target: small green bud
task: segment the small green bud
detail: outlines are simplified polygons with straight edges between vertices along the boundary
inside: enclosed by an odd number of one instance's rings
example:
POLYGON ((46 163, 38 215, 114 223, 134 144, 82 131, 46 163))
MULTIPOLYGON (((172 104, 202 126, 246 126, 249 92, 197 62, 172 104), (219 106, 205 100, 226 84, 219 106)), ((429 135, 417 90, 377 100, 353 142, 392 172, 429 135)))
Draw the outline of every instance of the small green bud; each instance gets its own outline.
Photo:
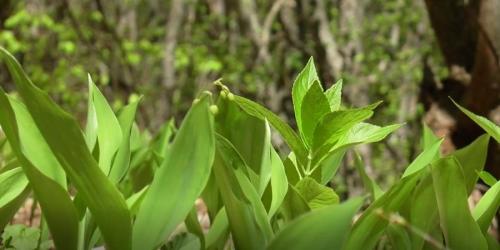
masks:
POLYGON ((221 90, 220 93, 220 97, 224 99, 228 98, 227 97, 227 92, 223 90, 221 90))
POLYGON ((201 100, 197 98, 195 99, 194 99, 192 103, 194 105, 196 104, 201 100))
POLYGON ((234 94, 230 93, 227 94, 229 100, 233 101, 235 97, 234 98, 234 94))
POLYGON ((210 91, 206 90, 201 93, 205 94, 209 96, 212 96, 212 93, 210 91))
POLYGON ((218 107, 215 105, 211 105, 209 108, 210 112, 214 115, 216 115, 219 111, 218 107))

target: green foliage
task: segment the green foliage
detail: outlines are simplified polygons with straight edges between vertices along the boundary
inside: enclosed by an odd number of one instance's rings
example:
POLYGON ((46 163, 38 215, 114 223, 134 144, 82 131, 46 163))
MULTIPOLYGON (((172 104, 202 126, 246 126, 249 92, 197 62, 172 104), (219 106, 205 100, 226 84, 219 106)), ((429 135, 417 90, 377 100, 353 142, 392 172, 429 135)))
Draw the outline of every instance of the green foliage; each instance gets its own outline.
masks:
MULTIPOLYGON (((366 122, 373 114, 378 103, 359 108, 346 108, 341 104, 342 81, 324 92, 318 79, 312 58, 296 79, 292 91, 297 127, 297 132, 276 114, 256 102, 234 94, 220 82, 215 83, 222 89, 218 97, 206 91, 197 97, 177 130, 172 121, 166 122, 154 137, 147 131, 140 131, 134 121, 141 98, 136 99, 116 112, 89 78, 89 96, 86 128, 82 130, 74 118, 51 100, 49 96, 34 85, 11 54, 0 48, 0 54, 10 71, 20 98, 0 90, 0 123, 7 140, 1 143, 1 156, 11 162, 0 167, 0 224, 3 228, 31 192, 42 208, 42 214, 56 249, 90 249, 101 246, 111 249, 224 249, 229 245, 237 249, 347 249, 400 248, 422 249, 437 248, 468 249, 495 249, 497 245, 488 234, 487 230, 500 205, 499 182, 483 171, 486 160, 489 135, 480 136, 471 144, 443 158, 439 152, 442 141, 424 128, 422 151, 389 189, 385 190, 371 177, 359 155, 355 154, 355 167, 370 198, 356 197, 340 197, 332 186, 327 185, 336 174, 345 155, 357 145, 378 142, 402 125, 396 124, 382 127, 366 122), (468 208, 467 199, 479 177, 488 181, 491 187, 472 211, 468 208), (204 200, 211 223, 206 234, 198 221, 195 200, 200 197, 204 200), (271 139, 275 131, 287 142, 290 152, 276 150, 271 139)), ((43 234, 43 223, 40 229, 16 225, 4 227, 2 247, 9 249, 45 249, 51 244, 43 234)))

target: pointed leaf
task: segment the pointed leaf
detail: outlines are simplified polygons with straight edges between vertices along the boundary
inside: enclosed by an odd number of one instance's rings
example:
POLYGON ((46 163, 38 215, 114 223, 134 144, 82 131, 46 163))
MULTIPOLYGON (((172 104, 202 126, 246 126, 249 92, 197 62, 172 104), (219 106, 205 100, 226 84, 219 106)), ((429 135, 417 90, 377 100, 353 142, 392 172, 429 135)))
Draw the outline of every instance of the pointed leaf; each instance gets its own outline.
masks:
POLYGON ((341 97, 343 81, 344 80, 340 79, 338 81, 327 90, 326 89, 325 94, 328 100, 330 107, 331 111, 335 111, 339 110, 341 103, 341 97))
POLYGON ((209 98, 205 96, 191 107, 171 145, 161 166, 156 172, 153 180, 143 200, 135 222, 133 236, 133 249, 156 249, 170 235, 177 225, 185 219, 193 205, 205 186, 209 178, 215 150, 214 144, 213 117, 209 110, 209 98))
POLYGON ((309 177, 306 177, 300 181, 296 184, 296 188, 308 204, 311 209, 316 209, 331 205, 338 204, 339 202, 339 198, 337 194, 330 188, 322 185, 318 183, 313 179, 309 177))
POLYGON ((251 115, 263 120, 267 119, 271 126, 279 132, 292 151, 294 152, 297 157, 299 162, 305 165, 307 157, 307 151, 300 138, 290 126, 281 120, 278 116, 262 106, 252 101, 242 97, 238 96, 234 96, 234 101, 246 112, 251 115))
POLYGON ((300 120, 301 120, 299 129, 301 133, 302 137, 304 141, 307 145, 312 146, 313 144, 313 137, 315 130, 316 126, 319 122, 321 118, 325 115, 330 112, 330 107, 327 99, 325 95, 319 82, 315 80, 314 82, 307 92, 303 99, 301 107, 301 115, 300 120))
POLYGON ((96 114, 95 114, 97 122, 97 140, 99 144, 99 165, 105 174, 108 175, 111 168, 112 160, 122 141, 123 137, 122 131, 118 119, 106 100, 103 94, 102 94, 89 76, 89 88, 92 95, 88 97, 91 98, 96 114))
POLYGON ((344 203, 321 208, 310 212, 298 218, 284 228, 273 240, 267 249, 274 250, 284 249, 288 250, 299 249, 342 249, 343 246, 351 230, 352 219, 361 206, 363 200, 360 198, 354 198, 344 203))
POLYGON ((247 167, 244 162, 229 141, 221 136, 217 136, 217 150, 216 159, 214 165, 214 171, 216 179, 225 207, 234 242, 237 249, 262 249, 269 241, 273 235, 264 206, 260 200, 260 197, 244 171, 247 167))
POLYGON ((315 80, 319 80, 314 63, 313 57, 311 57, 302 71, 298 75, 293 84, 292 91, 292 99, 294 107, 295 117, 297 123, 297 127, 301 128, 302 126, 301 121, 302 123, 302 105, 304 97, 315 80))
POLYGON ((472 215, 474 219, 478 224, 482 232, 486 235, 489 227, 493 219, 497 213, 500 205, 500 182, 496 182, 483 196, 478 203, 474 209, 472 215))
MULTIPOLYGON (((101 171, 89 151, 81 130, 76 120, 64 111, 51 100, 48 95, 36 87, 28 78, 15 58, 2 48, 0 48, 0 56, 6 63, 19 93, 38 128, 52 151, 79 192, 95 218, 108 248, 113 249, 130 249, 131 219, 123 197, 101 171)), ((13 128, 11 134, 17 136, 16 128, 13 128)), ((32 182, 39 177, 31 178, 28 174, 28 179, 32 182)), ((22 165, 29 166, 27 161, 22 165)), ((40 201, 45 198, 39 197, 40 201)), ((53 197, 54 193, 48 196, 53 197)))
POLYGON ((468 195, 464 176, 458 161, 453 157, 447 157, 437 161, 432 164, 432 176, 438 207, 440 222, 444 235, 447 246, 452 249, 487 249, 487 243, 478 225, 474 220, 470 212, 467 201, 468 195))
POLYGON ((472 112, 461 106, 453 100, 452 100, 455 105, 465 114, 477 124, 482 128, 490 135, 499 143, 500 143, 500 127, 484 117, 477 115, 472 112))

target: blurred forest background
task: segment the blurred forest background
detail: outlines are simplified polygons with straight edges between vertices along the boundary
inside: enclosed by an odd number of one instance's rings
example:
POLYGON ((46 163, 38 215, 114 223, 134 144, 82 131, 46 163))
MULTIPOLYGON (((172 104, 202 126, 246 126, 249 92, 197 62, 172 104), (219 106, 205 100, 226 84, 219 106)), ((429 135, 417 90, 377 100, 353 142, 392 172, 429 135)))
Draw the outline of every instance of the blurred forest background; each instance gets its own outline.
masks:
MULTIPOLYGON (((500 123, 500 70, 498 62, 500 47, 500 0, 256 0, 131 0, 115 1, 93 0, 1 0, 0 5, 0 43, 16 56, 34 82, 72 113, 76 113, 83 123, 85 119, 87 92, 87 72, 91 75, 116 109, 140 95, 144 97, 137 120, 141 128, 155 131, 172 116, 178 122, 200 90, 213 89, 212 82, 220 77, 235 92, 255 99, 293 123, 293 114, 290 93, 294 78, 310 57, 314 57, 324 88, 328 87, 339 79, 343 79, 344 87, 343 97, 345 106, 361 106, 380 100, 385 100, 372 120, 375 124, 406 123, 404 127, 382 143, 360 148, 370 173, 385 185, 390 184, 395 177, 420 150, 419 143, 423 120, 439 135, 448 135, 447 150, 465 145, 482 133, 452 106, 448 95, 475 112, 500 123)), ((8 89, 10 80, 3 66, 0 70, 0 83, 8 89)), ((346 191, 358 180, 347 178, 339 181, 346 191)), ((492 159, 489 164, 498 168, 498 159, 492 159)), ((497 145, 490 156, 500 156, 497 145)), ((341 168, 347 176, 351 168, 341 168)))

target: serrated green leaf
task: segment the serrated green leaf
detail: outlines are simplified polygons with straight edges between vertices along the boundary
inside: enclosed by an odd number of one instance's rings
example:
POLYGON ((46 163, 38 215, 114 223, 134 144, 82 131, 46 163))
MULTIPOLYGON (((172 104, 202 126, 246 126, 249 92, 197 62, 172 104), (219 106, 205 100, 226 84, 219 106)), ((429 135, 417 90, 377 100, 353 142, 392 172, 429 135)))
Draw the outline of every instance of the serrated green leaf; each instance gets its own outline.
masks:
POLYGON ((316 126, 319 122, 322 117, 330 112, 330 107, 327 98, 323 92, 322 88, 319 82, 315 80, 303 98, 301 109, 301 116, 296 119, 301 119, 299 130, 301 133, 304 142, 310 147, 313 145, 313 135, 315 138, 315 130, 316 126))
POLYGON ((267 249, 273 250, 284 249, 288 250, 293 249, 342 249, 345 241, 351 230, 352 219, 361 206, 363 199, 359 198, 353 198, 344 203, 336 205, 324 207, 310 212, 300 217, 292 222, 279 232, 270 244, 267 249))
POLYGON ((339 198, 337 194, 330 188, 320 184, 316 182, 313 178, 305 177, 297 183, 295 187, 307 203, 312 210, 340 203, 339 202, 339 198))
POLYGON ((185 219, 196 199, 201 193, 209 178, 215 150, 213 124, 213 117, 209 110, 209 98, 205 96, 191 107, 171 145, 161 166, 156 172, 153 180, 143 200, 134 225, 133 240, 133 249, 153 249, 159 246, 170 235, 177 225, 185 219))
POLYGON ((452 100, 455 105, 465 114, 477 124, 482 128, 490 135, 499 143, 500 143, 500 127, 484 117, 477 115, 463 107, 457 103, 453 100, 452 100))
MULTIPOLYGON (((0 47, 0 55, 8 67, 18 91, 37 126, 52 151, 89 208, 95 218, 108 248, 121 250, 130 248, 131 219, 124 200, 119 192, 106 177, 99 168, 89 151, 81 130, 76 120, 64 111, 51 100, 48 95, 36 87, 28 78, 15 58, 4 49, 0 47)), ((48 205, 58 191, 63 195, 63 190, 50 192, 47 197, 43 197, 35 191, 41 203, 43 199, 48 205)), ((45 176, 41 175, 32 178, 27 174, 30 183, 41 181, 48 185, 53 185, 43 180, 45 176)), ((12 138, 18 135, 16 126, 10 123, 12 138)), ((31 167, 30 162, 26 160, 23 165, 31 167)), ((19 149, 18 158, 22 156, 19 149)), ((15 115, 7 115, 11 119, 15 115)), ((66 227, 72 223, 66 222, 66 227)), ((67 205, 68 209, 74 206, 67 205)), ((73 232, 66 229, 67 233, 73 232)), ((69 219, 74 215, 68 215, 69 219)), ((72 235, 67 238, 71 239, 72 235)), ((63 218, 68 219, 58 214, 63 218)))
POLYGON ((314 151, 318 149, 326 144, 333 144, 337 142, 340 138, 344 136, 359 123, 364 120, 367 119, 373 115, 373 111, 369 109, 359 109, 345 110, 332 112, 322 117, 317 126, 314 132, 314 141, 312 147, 314 151))
POLYGON ((297 121, 297 127, 301 128, 302 116, 301 112, 302 110, 302 105, 304 97, 315 80, 319 81, 314 63, 313 57, 311 57, 302 71, 298 75, 293 84, 292 89, 292 99, 294 108, 296 123, 297 121))
POLYGON ((344 80, 340 79, 338 81, 327 90, 326 89, 325 94, 328 100, 330 107, 330 111, 335 111, 339 110, 341 103, 341 97, 343 81, 344 80))
POLYGON ((453 157, 447 157, 436 161, 432 165, 432 176, 438 207, 440 222, 444 235, 446 243, 449 248, 458 250, 463 249, 487 249, 487 243, 478 225, 474 220, 470 212, 467 201, 468 195, 464 176, 458 161, 453 157))

